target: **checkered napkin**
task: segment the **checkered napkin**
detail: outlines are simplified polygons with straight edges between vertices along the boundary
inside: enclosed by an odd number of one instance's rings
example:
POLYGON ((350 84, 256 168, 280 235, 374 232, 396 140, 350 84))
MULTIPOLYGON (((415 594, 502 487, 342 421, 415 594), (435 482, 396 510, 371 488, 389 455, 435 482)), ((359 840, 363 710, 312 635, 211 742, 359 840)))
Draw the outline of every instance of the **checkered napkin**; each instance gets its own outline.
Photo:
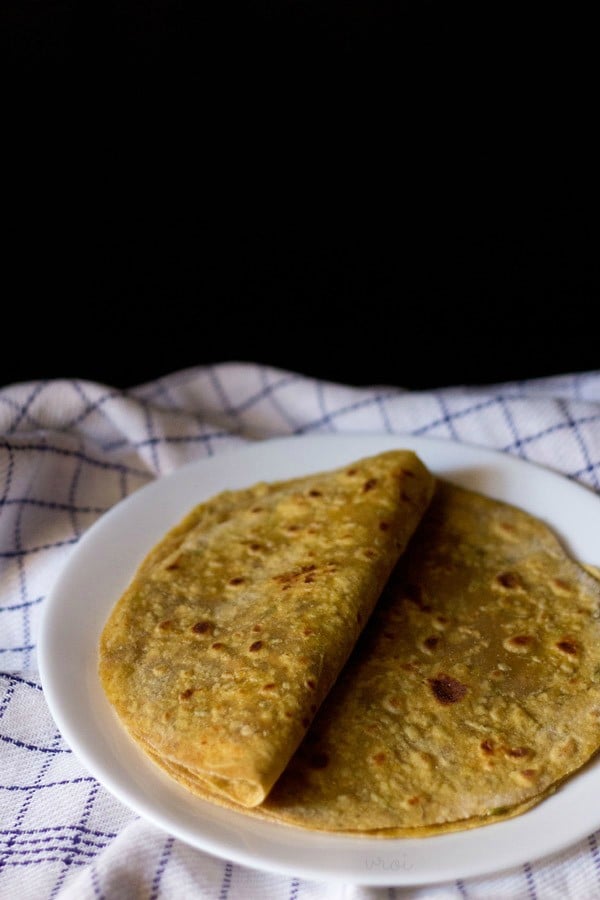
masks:
POLYGON ((312 380, 292 373, 251 364, 228 364, 184 370, 133 390, 119 391, 96 383, 60 380, 19 384, 0 390, 0 899, 87 898, 196 898, 283 900, 357 898, 577 898, 600 897, 600 832, 558 855, 494 876, 425 887, 376 889, 318 883, 249 869, 191 848, 143 821, 108 794, 76 759, 56 729, 46 706, 36 666, 36 638, 43 601, 73 547, 91 524, 120 499, 183 464, 255 440, 281 435, 351 432, 410 433, 491 447, 541 464, 600 491, 600 372, 476 388, 452 388, 414 393, 397 388, 360 389, 312 380))

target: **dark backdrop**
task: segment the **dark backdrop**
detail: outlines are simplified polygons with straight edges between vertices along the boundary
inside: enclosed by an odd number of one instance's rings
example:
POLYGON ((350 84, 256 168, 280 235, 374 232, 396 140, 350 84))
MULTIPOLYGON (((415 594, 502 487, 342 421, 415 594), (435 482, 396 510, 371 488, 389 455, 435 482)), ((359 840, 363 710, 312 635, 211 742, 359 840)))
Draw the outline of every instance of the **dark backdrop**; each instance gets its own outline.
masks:
POLYGON ((257 361, 354 384, 392 383, 414 388, 460 383, 473 384, 600 368, 594 145, 585 89, 590 82, 584 22, 578 21, 576 61, 566 60, 567 23, 547 12, 543 23, 505 8, 451 9, 448 4, 297 0, 202 4, 175 0, 130 0, 98 7, 69 0, 9 0, 4 10, 10 108, 5 114, 5 219, 8 226, 3 255, 3 383, 41 377, 83 377, 125 387, 192 365, 230 360, 257 361))

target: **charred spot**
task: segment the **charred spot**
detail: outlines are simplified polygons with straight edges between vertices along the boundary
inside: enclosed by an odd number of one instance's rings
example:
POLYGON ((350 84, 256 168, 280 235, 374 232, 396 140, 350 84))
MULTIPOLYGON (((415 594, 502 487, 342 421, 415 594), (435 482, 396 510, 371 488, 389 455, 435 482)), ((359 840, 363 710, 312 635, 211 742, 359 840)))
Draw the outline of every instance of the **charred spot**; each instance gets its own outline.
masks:
POLYGON ((364 549, 362 553, 363 556, 368 559, 372 559, 376 557, 377 555, 376 551, 375 551, 371 549, 364 549))
POLYGON ((528 769, 522 770, 521 769, 521 774, 526 778, 530 780, 532 780, 536 777, 537 773, 537 770, 529 768, 528 769))
POLYGON ((521 577, 517 573, 508 571, 497 574, 496 581, 501 587, 508 589, 516 589, 524 587, 521 577))
POLYGON ((257 652, 261 650, 263 646, 263 641, 259 640, 258 640, 254 642, 249 646, 249 651, 252 652, 257 652))
POLYGON ((490 755, 494 753, 494 745, 492 741, 486 739, 480 743, 480 748, 485 754, 490 755))
POLYGON ((180 568, 180 563, 179 559, 177 559, 165 567, 165 569, 169 571, 174 570, 180 568))
POLYGON ((276 683, 272 682, 271 682, 264 685, 263 686, 263 690, 265 690, 270 691, 275 689, 276 687, 276 683))
POLYGON ((312 679, 307 679, 306 682, 307 687, 311 690, 314 690, 316 687, 316 682, 312 679))
POLYGON ((346 475, 351 476, 356 475, 358 470, 355 468, 351 468, 347 470, 346 471, 346 475))
POLYGON ((421 798, 418 796, 413 796, 408 799, 408 801, 409 805, 414 806, 420 803, 421 798))
POLYGON ((173 624, 172 620, 164 620, 157 625, 160 630, 167 631, 171 630, 173 626, 173 624))
POLYGON ((303 629, 303 635, 308 636, 315 634, 315 630, 308 626, 303 629))
POLYGON ((376 487, 377 483, 377 479, 372 478, 363 483, 363 493, 369 492, 376 487))
POLYGON ((317 751, 310 756, 309 764, 312 769, 323 769, 327 767, 329 763, 329 756, 326 752, 322 751, 317 751))
POLYGON ((215 627, 213 623, 209 621, 199 621, 194 624, 191 628, 192 632, 196 634, 212 634, 215 627))
POLYGON ((427 680, 437 701, 443 705, 449 705, 458 702, 463 699, 468 690, 467 686, 449 675, 441 673, 436 677, 427 680))
POLYGON ((379 751, 381 752, 376 753, 372 758, 374 762, 378 765, 382 765, 386 760, 387 759, 386 755, 383 751, 379 751))
POLYGON ((313 497, 317 498, 323 496, 322 492, 318 490, 314 489, 308 491, 309 497, 313 497))
POLYGON ((285 530, 288 532, 292 533, 296 532, 300 530, 300 526, 296 524, 291 524, 287 526, 286 526, 285 530))
POLYGON ((236 576, 236 577, 231 578, 228 583, 228 584, 232 586, 236 586, 245 583, 245 579, 244 578, 240 576, 236 576))
POLYGON ((311 574, 305 576, 303 580, 305 584, 315 583, 315 576, 311 574))
POLYGON ((254 542, 249 545, 249 549, 254 552, 259 552, 263 550, 265 548, 261 544, 257 542, 254 542))
POLYGON ((186 689, 180 693, 179 698, 182 700, 186 700, 190 698, 193 694, 194 692, 194 688, 188 688, 186 689))
POLYGON ((257 623, 252 627, 252 631, 255 632, 261 632, 262 630, 262 625, 261 625, 257 623))
POLYGON ((400 470, 403 475, 410 478, 416 478, 415 473, 411 470, 409 469, 403 468, 400 470))
POLYGON ((263 511, 263 507, 259 506, 256 506, 251 509, 252 514, 253 513, 259 513, 263 511))
POLYGON ((557 641, 556 647, 562 652, 569 655, 577 655, 578 651, 578 645, 571 639, 565 638, 558 642, 557 641))
POLYGON ((381 521, 379 524, 379 529, 384 532, 389 530, 391 524, 386 521, 381 521))
POLYGON ((225 645, 221 642, 216 642, 211 645, 211 649, 217 650, 221 650, 224 646, 225 645))
POLYGON ((437 636, 433 635, 426 638, 423 643, 426 648, 430 650, 436 649, 441 639, 437 636))

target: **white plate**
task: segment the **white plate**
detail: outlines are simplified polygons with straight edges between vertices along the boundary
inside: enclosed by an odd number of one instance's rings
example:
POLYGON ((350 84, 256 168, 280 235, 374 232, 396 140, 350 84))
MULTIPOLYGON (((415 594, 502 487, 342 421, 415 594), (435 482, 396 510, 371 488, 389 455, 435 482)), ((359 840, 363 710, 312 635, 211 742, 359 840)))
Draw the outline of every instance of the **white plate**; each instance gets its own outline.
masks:
POLYGON ((378 840, 313 833, 257 820, 198 800, 155 767, 124 733, 103 693, 97 673, 97 643, 109 611, 127 585, 143 556, 193 505, 223 489, 243 487, 260 480, 273 480, 330 468, 394 447, 413 448, 434 473, 524 508, 551 524, 573 554, 583 561, 600 562, 600 501, 592 492, 545 469, 502 454, 445 441, 404 436, 357 435, 286 438, 256 444, 191 464, 139 490, 105 514, 86 534, 73 553, 46 602, 39 640, 39 664, 45 695, 59 729, 81 762, 108 790, 138 814, 192 846, 247 866, 318 880, 341 881, 367 885, 421 884, 491 873, 554 852, 588 835, 600 826, 600 762, 592 763, 542 804, 516 819, 464 832, 421 839, 378 840))

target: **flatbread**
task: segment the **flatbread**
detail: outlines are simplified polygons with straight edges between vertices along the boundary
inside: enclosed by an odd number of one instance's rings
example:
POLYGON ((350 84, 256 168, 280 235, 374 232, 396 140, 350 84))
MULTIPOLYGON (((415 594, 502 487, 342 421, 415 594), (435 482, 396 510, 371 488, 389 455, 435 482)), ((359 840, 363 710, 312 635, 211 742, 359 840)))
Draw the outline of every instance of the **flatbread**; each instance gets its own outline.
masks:
MULTIPOLYGON (((597 752, 600 745, 600 583, 570 558, 546 524, 516 508, 439 480, 433 501, 396 569, 360 641, 296 753, 265 801, 251 814, 307 829, 381 837, 420 837, 482 826, 521 814, 550 795, 597 752)), ((182 784, 209 800, 216 798, 194 787, 185 768, 156 760, 182 784)))
POLYGON ((517 508, 440 481, 428 512, 398 566, 359 645, 295 757, 261 809, 281 821, 326 830, 421 836, 497 821, 518 814, 545 798, 595 754, 600 746, 600 584, 569 557, 550 528, 517 508))
POLYGON ((348 658, 394 566, 421 519, 433 493, 434 478, 414 453, 398 450, 361 460, 338 470, 222 494, 196 507, 148 556, 108 620, 101 637, 99 673, 106 695, 133 739, 164 767, 184 770, 193 790, 214 792, 223 799, 251 807, 262 802, 286 766, 348 658))

